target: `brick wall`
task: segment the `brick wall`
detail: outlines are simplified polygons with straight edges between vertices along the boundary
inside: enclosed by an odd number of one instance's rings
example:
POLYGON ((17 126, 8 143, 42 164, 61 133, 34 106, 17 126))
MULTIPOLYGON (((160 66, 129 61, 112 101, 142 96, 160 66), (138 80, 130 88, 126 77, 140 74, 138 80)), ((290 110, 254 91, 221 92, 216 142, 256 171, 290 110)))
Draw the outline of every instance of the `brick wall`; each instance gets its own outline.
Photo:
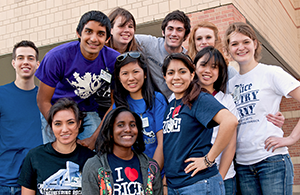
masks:
MULTIPOLYGON (((238 10, 232 5, 225 5, 227 6, 218 7, 213 9, 209 9, 189 14, 188 15, 191 21, 191 25, 192 27, 199 22, 205 20, 209 21, 213 23, 218 27, 220 36, 222 39, 225 32, 225 31, 229 24, 237 21, 246 22, 246 20, 238 10)), ((187 49, 188 46, 188 41, 186 40, 184 44, 184 45, 187 49)))
MULTIPOLYGON (((191 19, 191 23, 192 27, 199 22, 205 20, 212 22, 218 27, 222 40, 226 29, 230 23, 241 21, 242 22, 246 22, 245 18, 232 4, 224 6, 188 14, 189 18, 191 19)), ((291 132, 297 123, 300 118, 300 103, 295 100, 291 98, 283 98, 280 107, 281 113, 282 111, 286 119, 283 126, 284 136, 288 136, 291 132)), ((300 140, 294 145, 288 148, 294 164, 295 173, 294 186, 294 192, 300 192, 298 187, 300 186, 300 140)), ((184 45, 187 49, 188 45, 188 41, 185 41, 184 45)))
MULTIPOLYGON (((295 100, 291 98, 286 98, 284 97, 281 102, 280 108, 284 115, 286 119, 284 126, 283 124, 284 136, 285 136, 289 135, 292 131, 295 126, 298 122, 300 118, 300 103, 295 100)), ((292 159, 294 166, 294 171, 295 175, 294 182, 294 192, 300 192, 300 141, 297 142, 297 143, 292 146, 289 147, 289 152, 292 158, 292 159)))

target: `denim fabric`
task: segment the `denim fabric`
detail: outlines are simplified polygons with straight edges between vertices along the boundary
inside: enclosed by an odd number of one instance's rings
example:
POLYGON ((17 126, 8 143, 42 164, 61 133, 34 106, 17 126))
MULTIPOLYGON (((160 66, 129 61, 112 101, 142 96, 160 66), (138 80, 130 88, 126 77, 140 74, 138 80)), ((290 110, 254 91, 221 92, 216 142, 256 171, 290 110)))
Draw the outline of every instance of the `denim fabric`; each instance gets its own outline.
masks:
POLYGON ((101 120, 97 112, 86 112, 87 116, 84 119, 83 128, 84 126, 84 131, 78 135, 78 138, 81 140, 91 137, 92 135, 100 124, 101 120))
POLYGON ((12 187, 4 186, 0 186, 0 195, 21 195, 21 187, 12 187))
POLYGON ((225 195, 225 191, 224 184, 223 180, 220 174, 218 174, 214 176, 204 180, 199 181, 194 184, 180 188, 176 189, 171 189, 173 188, 168 187, 168 195, 225 195))
POLYGON ((224 179, 224 183, 226 195, 236 195, 236 177, 234 176, 235 177, 225 180, 224 179))
MULTIPOLYGON (((99 125, 101 121, 101 119, 98 114, 97 112, 84 112, 88 115, 84 118, 83 127, 84 127, 84 131, 78 135, 78 139, 82 140, 83 139, 90 137, 92 135, 99 125)), ((43 142, 44 144, 55 141, 55 138, 51 129, 48 125, 47 127, 47 122, 41 113, 42 130, 43 140, 43 142), (50 133, 50 134, 48 133, 49 131, 50 133)))
POLYGON ((241 165, 237 164, 237 168, 236 166, 238 180, 241 192, 241 194, 246 195, 252 195, 254 194, 259 195, 263 194, 264 195, 292 195, 293 181, 294 174, 293 169, 293 165, 291 161, 290 157, 287 153, 286 155, 277 155, 267 158, 262 161, 252 165, 241 165))

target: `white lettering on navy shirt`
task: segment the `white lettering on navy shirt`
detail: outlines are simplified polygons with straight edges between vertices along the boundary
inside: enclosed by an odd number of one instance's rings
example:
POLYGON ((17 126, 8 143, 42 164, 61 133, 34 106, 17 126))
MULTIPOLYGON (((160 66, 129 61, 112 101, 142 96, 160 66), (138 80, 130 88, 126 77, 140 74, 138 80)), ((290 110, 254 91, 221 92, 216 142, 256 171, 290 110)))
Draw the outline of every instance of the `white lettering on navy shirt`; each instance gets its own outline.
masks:
POLYGON ((142 185, 140 182, 136 181, 138 177, 138 172, 135 168, 126 167, 123 171, 123 167, 118 167, 114 169, 117 173, 117 177, 116 182, 118 182, 119 183, 114 183, 114 195, 142 195, 144 194, 143 190, 142 185), (122 173, 123 172, 124 170, 125 176, 130 180, 130 182, 126 181, 125 182, 123 177, 122 179, 122 173))
POLYGON ((166 121, 163 121, 163 134, 165 134, 175 132, 180 132, 181 118, 173 118, 169 117, 172 116, 172 113, 174 109, 174 107, 172 107, 171 106, 170 111, 166 117, 166 121))

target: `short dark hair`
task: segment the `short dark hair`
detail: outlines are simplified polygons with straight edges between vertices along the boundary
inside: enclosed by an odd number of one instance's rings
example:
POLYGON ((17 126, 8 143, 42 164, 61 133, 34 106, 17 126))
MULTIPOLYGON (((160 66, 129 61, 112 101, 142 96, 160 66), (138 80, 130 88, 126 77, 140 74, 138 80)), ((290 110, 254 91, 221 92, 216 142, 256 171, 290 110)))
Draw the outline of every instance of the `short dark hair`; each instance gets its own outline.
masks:
POLYGON ((134 116, 136 123, 136 124, 138 131, 138 135, 136 140, 132 147, 133 147, 134 151, 139 154, 143 152, 145 150, 145 146, 143 138, 143 132, 142 122, 140 118, 136 113, 131 111, 128 107, 120 106, 110 111, 105 118, 102 125, 98 136, 95 145, 95 150, 96 152, 99 156, 106 153, 113 153, 114 140, 113 135, 113 127, 116 117, 122 112, 129 112, 134 116))
POLYGON ((15 44, 13 49, 12 58, 15 59, 16 59, 16 52, 17 48, 22 47, 30 47, 34 49, 36 53, 36 60, 37 62, 39 57, 39 53, 38 49, 32 41, 26 40, 22 40, 22 41, 15 44))
POLYGON ((196 54, 194 61, 195 66, 197 67, 197 63, 199 60, 201 58, 206 55, 208 56, 208 57, 205 63, 206 64, 211 60, 213 60, 213 64, 215 64, 219 69, 219 75, 217 79, 214 83, 213 85, 214 89, 218 92, 221 91, 224 93, 226 93, 226 89, 228 77, 228 67, 224 58, 221 52, 217 49, 211 46, 209 46, 204 48, 196 54))
MULTIPOLYGON (((202 89, 201 90, 200 82, 197 75, 195 73, 194 77, 189 86, 184 93, 182 100, 183 104, 185 104, 189 106, 190 109, 192 105, 192 104, 198 97, 202 89)), ((195 67, 190 57, 187 55, 183 53, 172 53, 168 55, 164 60, 162 68, 163 75, 166 76, 167 70, 169 65, 172 60, 178 60, 182 61, 187 68, 188 68, 191 73, 195 72, 195 67)))
MULTIPOLYGON (((100 11, 98 11, 92 10, 94 11, 85 12, 87 13, 83 14, 80 20, 76 29, 77 33, 81 36, 82 32, 83 29, 86 24, 90 21, 94 21, 99 22, 101 26, 105 26, 106 28, 106 40, 112 35, 110 34, 111 28, 111 24, 109 19, 105 14, 100 11)), ((79 40, 80 42, 80 37, 79 40)))
MULTIPOLYGON (((60 98, 62 99, 58 99, 52 106, 49 111, 47 119, 48 126, 52 128, 52 124, 54 116, 56 113, 62 110, 72 110, 75 116, 75 119, 76 121, 78 125, 81 120, 81 125, 79 128, 79 133, 83 132, 83 119, 87 115, 80 111, 76 102, 69 98, 60 98)), ((48 133, 47 131, 48 135, 53 135, 53 131, 49 132, 48 133)), ((50 129, 49 127, 48 129, 50 129)))
POLYGON ((165 29, 167 26, 169 21, 171 21, 175 20, 183 23, 184 25, 185 30, 185 34, 184 38, 186 39, 190 32, 191 25, 190 24, 190 20, 188 16, 183 12, 179 10, 175 10, 167 15, 164 19, 161 25, 161 28, 164 33, 165 33, 165 29))

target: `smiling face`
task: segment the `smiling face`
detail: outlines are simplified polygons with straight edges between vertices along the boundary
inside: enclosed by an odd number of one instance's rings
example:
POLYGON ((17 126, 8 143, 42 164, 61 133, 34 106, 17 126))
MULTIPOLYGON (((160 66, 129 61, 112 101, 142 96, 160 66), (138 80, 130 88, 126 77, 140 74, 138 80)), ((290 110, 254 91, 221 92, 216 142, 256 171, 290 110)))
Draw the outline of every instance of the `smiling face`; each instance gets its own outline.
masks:
POLYGON ((166 73, 165 79, 168 87, 172 92, 174 92, 176 100, 177 99, 181 99, 189 86, 194 77, 194 71, 192 74, 190 71, 181 60, 174 59, 172 60, 171 60, 167 68, 166 73))
POLYGON ((142 87, 144 83, 145 75, 143 70, 139 65, 137 61, 135 61, 127 64, 120 68, 119 78, 121 83, 125 89, 129 92, 130 96, 134 99, 142 99, 142 87))
POLYGON ((114 25, 111 29, 111 34, 113 37, 113 39, 114 47, 118 48, 119 45, 125 45, 127 46, 128 44, 133 38, 135 30, 134 29, 134 24, 132 20, 131 20, 123 25, 125 18, 121 16, 118 16, 115 21, 114 25))
POLYGON ((79 125, 76 120, 75 115, 72 109, 68 109, 66 110, 61 110, 56 113, 53 117, 52 125, 51 126, 54 134, 56 138, 56 141, 55 141, 57 145, 71 145, 75 143, 79 132, 80 123, 79 125))
POLYGON ((233 32, 230 36, 229 41, 229 53, 232 57, 240 66, 244 66, 249 65, 252 67, 252 65, 256 64, 255 57, 254 57, 256 46, 257 48, 257 42, 252 40, 251 38, 241 33, 237 32, 233 32))
POLYGON ((113 126, 113 136, 114 144, 113 151, 115 155, 119 156, 118 153, 123 150, 126 149, 131 150, 131 148, 136 141, 138 135, 138 131, 135 118, 134 117, 131 113, 127 111, 122 111, 124 112, 119 113, 115 119, 113 126))
POLYGON ((196 49, 198 52, 204 48, 208 46, 215 46, 215 42, 216 40, 213 29, 201 27, 197 29, 195 33, 195 43, 196 49))
POLYGON ((15 52, 16 56, 15 59, 12 60, 12 64, 16 72, 16 79, 25 79, 25 80, 33 78, 34 74, 37 69, 39 65, 39 61, 37 61, 36 56, 36 52, 33 48, 29 47, 18 47, 15 52))
POLYGON ((164 32, 162 32, 162 33, 165 38, 165 46, 166 50, 170 53, 170 51, 174 52, 181 52, 182 48, 182 43, 184 42, 185 36, 185 30, 184 25, 182 22, 175 20, 171 20, 173 21, 169 21, 166 27, 164 32))
POLYGON ((90 20, 84 27, 80 36, 77 32, 77 37, 81 39, 80 44, 80 49, 82 54, 85 58, 89 60, 93 60, 96 59, 100 51, 108 40, 106 40, 106 28, 105 26, 101 26, 101 23, 94 21, 90 20))
POLYGON ((215 64, 213 59, 211 59, 207 62, 208 55, 209 54, 205 55, 201 58, 198 61, 196 65, 196 73, 200 81, 202 87, 209 91, 211 93, 213 93, 214 89, 214 84, 218 78, 219 74, 219 67, 215 64))

